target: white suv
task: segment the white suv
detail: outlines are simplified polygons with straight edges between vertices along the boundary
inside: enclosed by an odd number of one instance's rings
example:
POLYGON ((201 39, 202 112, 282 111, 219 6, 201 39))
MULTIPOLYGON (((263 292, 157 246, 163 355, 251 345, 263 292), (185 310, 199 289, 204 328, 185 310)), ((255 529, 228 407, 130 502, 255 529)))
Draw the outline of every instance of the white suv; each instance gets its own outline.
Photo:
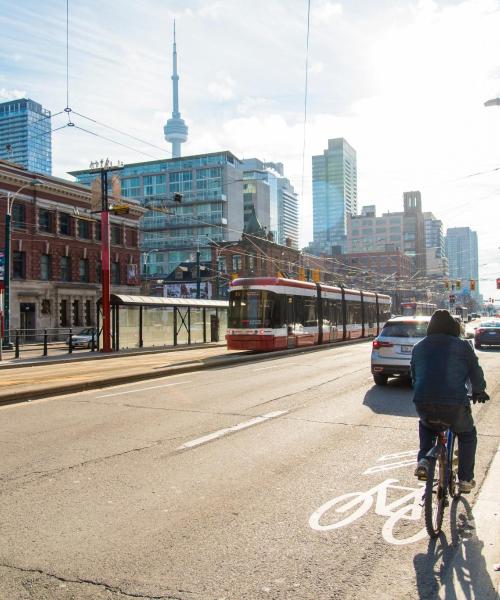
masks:
POLYGON ((379 385, 386 385, 388 377, 399 376, 410 377, 410 363, 413 346, 421 339, 426 336, 427 327, 431 316, 419 316, 415 317, 395 317, 386 322, 378 337, 372 342, 371 369, 375 383, 379 385))

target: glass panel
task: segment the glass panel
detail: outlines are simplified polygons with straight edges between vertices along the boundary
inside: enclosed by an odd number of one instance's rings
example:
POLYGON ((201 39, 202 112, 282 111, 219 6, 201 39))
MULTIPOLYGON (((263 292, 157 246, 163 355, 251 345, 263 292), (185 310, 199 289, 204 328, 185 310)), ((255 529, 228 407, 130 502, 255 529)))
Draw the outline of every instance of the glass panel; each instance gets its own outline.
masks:
POLYGON ((207 342, 209 343, 212 341, 211 336, 211 318, 215 318, 216 316, 216 309, 208 308, 206 310, 206 324, 205 322, 206 338, 207 342))
POLYGON ((162 308, 152 307, 143 307, 143 342, 145 347, 170 345, 173 344, 173 334, 172 329, 169 325, 169 318, 168 314, 171 310, 162 308))
POLYGON ((120 336, 119 341, 121 349, 139 347, 139 315, 140 311, 139 307, 119 306, 119 334, 120 336))
POLYGON ((177 330, 178 328, 177 341, 178 345, 188 344, 188 329, 187 331, 188 323, 188 309, 180 307, 177 312, 177 330))
POLYGON ((218 333, 219 341, 224 341, 227 330, 227 317, 228 311, 224 308, 218 308, 219 329, 218 333))
MULTIPOLYGON (((203 332, 203 308, 195 308, 191 307, 191 344, 204 343, 203 332)), ((210 339, 209 337, 206 339, 210 339)))

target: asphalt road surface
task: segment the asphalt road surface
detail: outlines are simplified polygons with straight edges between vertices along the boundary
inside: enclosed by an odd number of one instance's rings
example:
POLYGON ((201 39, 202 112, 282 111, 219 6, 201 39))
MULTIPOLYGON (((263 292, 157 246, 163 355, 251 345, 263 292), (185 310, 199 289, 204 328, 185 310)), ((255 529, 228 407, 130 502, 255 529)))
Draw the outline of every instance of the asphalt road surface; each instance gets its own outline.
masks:
MULTIPOLYGON (((363 343, 137 383, 0 408, 0 599, 87 600, 149 598, 192 600, 248 600, 433 599, 467 546, 474 493, 454 504, 445 515, 444 535, 437 543, 429 541, 422 529, 421 490, 413 475, 418 440, 417 421, 408 384, 399 380, 384 387, 374 387, 369 368, 370 343, 363 343)), ((479 434, 476 475, 479 488, 498 444, 500 415, 500 351, 478 351, 493 400, 473 409, 479 434)), ((467 582, 467 561, 460 576, 467 582)))

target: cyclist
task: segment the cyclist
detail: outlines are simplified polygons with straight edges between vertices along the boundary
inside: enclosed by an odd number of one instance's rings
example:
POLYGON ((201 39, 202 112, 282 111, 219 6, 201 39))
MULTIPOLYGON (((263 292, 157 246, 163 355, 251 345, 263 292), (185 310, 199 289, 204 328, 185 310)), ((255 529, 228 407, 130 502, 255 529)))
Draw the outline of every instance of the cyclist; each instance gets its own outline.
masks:
POLYGON ((473 402, 484 402, 490 398, 485 392, 486 384, 483 371, 469 342, 460 338, 460 325, 447 310, 436 310, 431 317, 427 330, 427 336, 414 346, 411 361, 411 373, 414 390, 414 402, 420 419, 419 424, 420 447, 415 475, 421 480, 426 480, 429 462, 426 456, 433 446, 437 432, 430 422, 443 422, 448 424, 458 437, 459 479, 459 492, 469 493, 475 485, 474 470, 477 436, 466 386, 469 379, 472 389, 473 402))

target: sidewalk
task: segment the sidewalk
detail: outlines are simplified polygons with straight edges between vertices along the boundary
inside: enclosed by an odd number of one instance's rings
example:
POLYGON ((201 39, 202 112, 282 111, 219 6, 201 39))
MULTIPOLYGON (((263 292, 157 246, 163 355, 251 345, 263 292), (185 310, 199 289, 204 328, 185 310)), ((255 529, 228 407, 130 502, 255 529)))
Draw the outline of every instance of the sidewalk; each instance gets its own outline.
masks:
POLYGON ((491 463, 486 477, 477 496, 470 515, 467 520, 470 531, 469 537, 464 537, 458 546, 456 554, 441 585, 438 599, 445 600, 498 600, 500 596, 500 571, 495 571, 494 566, 500 562, 500 445, 491 463))
POLYGON ((67 355, 64 359, 59 356, 11 361, 0 362, 0 405, 81 391, 171 375, 179 373, 230 364, 242 360, 259 360, 259 355, 241 351, 228 351, 224 343, 191 347, 187 346, 159 351, 131 352, 118 355, 114 354, 87 353, 67 355))

